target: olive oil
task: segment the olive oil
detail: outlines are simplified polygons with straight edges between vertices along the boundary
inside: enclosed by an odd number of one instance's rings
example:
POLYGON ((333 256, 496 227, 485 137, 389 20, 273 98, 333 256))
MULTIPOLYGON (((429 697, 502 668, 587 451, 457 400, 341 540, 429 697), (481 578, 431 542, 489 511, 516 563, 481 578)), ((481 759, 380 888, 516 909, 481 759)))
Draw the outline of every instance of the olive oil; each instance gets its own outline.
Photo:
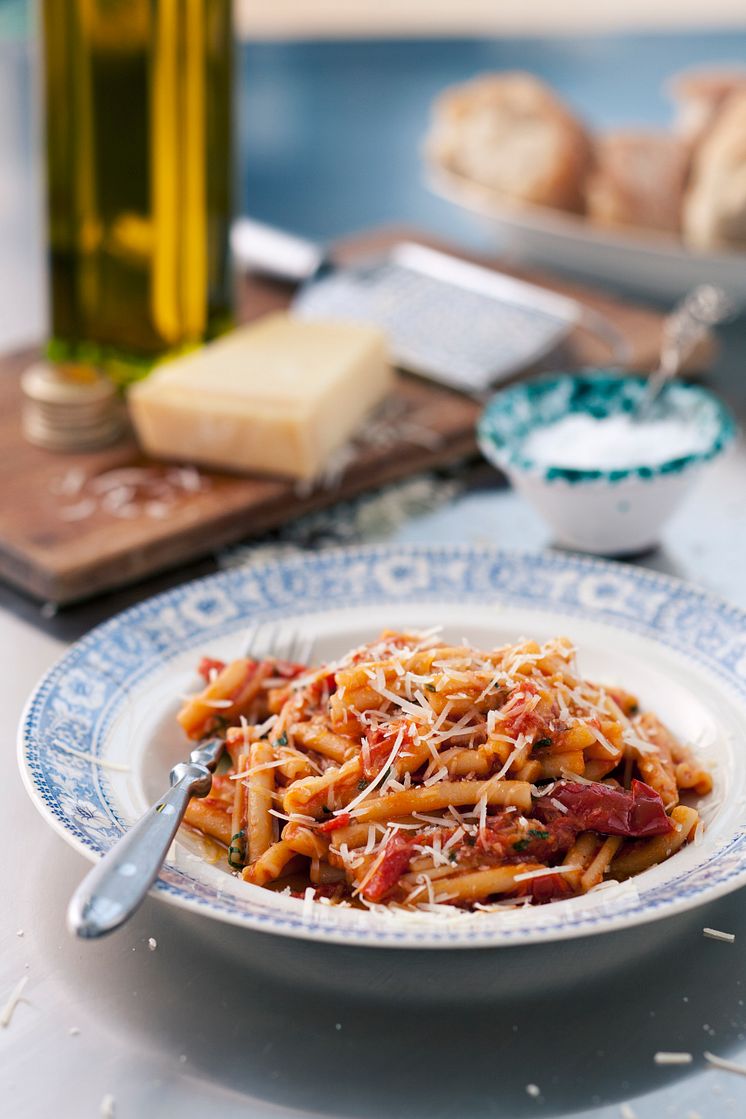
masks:
POLYGON ((58 359, 93 361, 124 382, 147 370, 159 356, 204 342, 230 325, 231 303, 228 249, 232 177, 232 33, 230 0, 44 0, 47 175, 52 327, 50 355, 58 359))

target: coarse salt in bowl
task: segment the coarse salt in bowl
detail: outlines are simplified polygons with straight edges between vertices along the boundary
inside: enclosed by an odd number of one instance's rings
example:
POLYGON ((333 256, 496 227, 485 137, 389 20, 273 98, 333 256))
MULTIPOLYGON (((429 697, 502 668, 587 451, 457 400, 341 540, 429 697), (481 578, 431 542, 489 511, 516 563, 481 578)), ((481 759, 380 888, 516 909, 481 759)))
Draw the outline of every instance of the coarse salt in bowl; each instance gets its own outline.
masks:
POLYGON ((700 387, 674 381, 665 387, 646 421, 633 418, 647 384, 644 377, 606 370, 540 376, 497 393, 488 403, 478 423, 478 443, 486 458, 505 472, 518 489, 551 526, 556 544, 605 556, 635 555, 658 544, 661 528, 672 515, 704 464, 718 456, 734 438, 736 427, 730 412, 714 394, 700 387))

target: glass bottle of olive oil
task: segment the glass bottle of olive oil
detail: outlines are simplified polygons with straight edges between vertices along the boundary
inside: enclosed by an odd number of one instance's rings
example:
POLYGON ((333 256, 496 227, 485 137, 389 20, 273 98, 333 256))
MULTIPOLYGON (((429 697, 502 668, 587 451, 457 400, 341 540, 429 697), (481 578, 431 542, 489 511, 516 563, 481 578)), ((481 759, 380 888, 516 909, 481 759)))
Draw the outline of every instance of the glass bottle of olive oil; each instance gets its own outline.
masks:
POLYGON ((228 250, 232 176, 232 45, 231 0, 44 0, 46 132, 52 327, 51 358, 93 362, 124 383, 144 372, 162 355, 198 344, 230 325, 231 300, 228 250))

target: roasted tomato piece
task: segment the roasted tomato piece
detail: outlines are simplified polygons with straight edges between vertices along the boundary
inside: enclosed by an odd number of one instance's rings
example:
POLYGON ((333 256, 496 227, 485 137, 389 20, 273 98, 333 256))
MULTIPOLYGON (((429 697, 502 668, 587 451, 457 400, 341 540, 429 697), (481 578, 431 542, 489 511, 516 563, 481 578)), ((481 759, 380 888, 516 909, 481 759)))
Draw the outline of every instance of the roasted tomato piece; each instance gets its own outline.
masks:
MULTIPOLYGON (((302 674, 307 671, 307 666, 298 663, 281 660, 273 660, 269 657, 269 661, 272 667, 272 674, 283 678, 292 679, 302 674)), ((331 678, 333 681, 333 674, 331 678)))
POLYGON ((318 831, 322 833, 330 833, 334 831, 347 826, 351 823, 352 817, 350 813, 343 813, 332 818, 319 826, 318 831))
POLYGON ((481 829, 474 848, 474 856, 478 860, 486 855, 491 863, 520 862, 529 859, 546 862, 555 856, 563 854, 572 846, 579 829, 577 823, 566 818, 558 811, 557 818, 550 821, 522 817, 514 813, 501 812, 487 818, 485 827, 481 829))
POLYGON ((209 683, 214 675, 221 672, 226 666, 226 662, 215 658, 204 656, 200 661, 197 670, 200 676, 204 679, 206 683, 209 683))
POLYGON ((519 884, 518 894, 523 896, 530 895, 534 901, 541 904, 573 896, 576 891, 564 873, 551 873, 533 878, 519 884))
POLYGON ((416 840, 397 833, 388 840, 383 857, 360 893, 370 901, 378 902, 394 888, 408 868, 412 855, 413 847, 416 840))
POLYGON ((403 731, 401 746, 398 752, 398 757, 403 757, 408 754, 411 743, 410 727, 411 721, 393 720, 389 723, 376 728, 368 733, 368 760, 364 763, 363 772, 366 780, 372 780, 381 770, 391 753, 399 734, 403 731))
POLYGON ((645 783, 635 779, 628 790, 598 783, 586 784, 567 781, 559 782, 550 796, 535 803, 534 812, 545 821, 556 820, 562 811, 550 802, 557 801, 568 810, 566 816, 579 826, 579 830, 593 830, 601 834, 631 837, 647 837, 667 834, 675 827, 666 813, 661 796, 645 783))

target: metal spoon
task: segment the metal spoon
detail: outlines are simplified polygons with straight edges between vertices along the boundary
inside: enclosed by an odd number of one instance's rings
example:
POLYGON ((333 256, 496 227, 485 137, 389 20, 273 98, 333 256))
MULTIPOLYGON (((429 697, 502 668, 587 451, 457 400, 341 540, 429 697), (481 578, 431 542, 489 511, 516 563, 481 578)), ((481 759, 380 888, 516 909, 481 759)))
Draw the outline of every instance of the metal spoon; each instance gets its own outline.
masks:
POLYGON ((735 308, 723 290, 713 284, 702 284, 691 290, 664 320, 659 365, 649 378, 644 392, 637 407, 633 413, 633 420, 644 421, 649 418, 653 407, 665 385, 677 375, 686 359, 706 334, 708 327, 725 320, 733 314, 735 308))

